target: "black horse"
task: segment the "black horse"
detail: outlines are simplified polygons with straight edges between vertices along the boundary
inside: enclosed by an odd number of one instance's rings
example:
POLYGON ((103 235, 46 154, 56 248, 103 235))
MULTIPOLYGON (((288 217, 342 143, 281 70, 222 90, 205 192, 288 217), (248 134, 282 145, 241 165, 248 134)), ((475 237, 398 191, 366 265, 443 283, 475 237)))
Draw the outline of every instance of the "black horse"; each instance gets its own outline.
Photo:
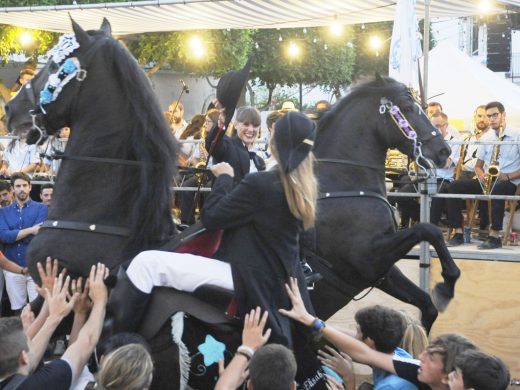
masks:
POLYGON ((386 199, 384 163, 388 148, 397 148, 426 168, 444 165, 450 153, 450 149, 440 134, 432 125, 407 88, 394 80, 377 76, 375 80, 360 86, 340 101, 320 119, 314 153, 318 161, 318 175, 322 196, 319 203, 316 231, 317 254, 332 264, 332 272, 319 262, 311 261, 332 283, 318 283, 311 295, 318 314, 326 320, 350 301, 360 291, 374 285, 394 297, 418 307, 421 311, 423 325, 429 330, 438 314, 437 309, 443 311, 454 294, 454 285, 460 273, 445 245, 441 231, 432 224, 418 224, 409 229, 397 231, 392 210, 386 199), (431 297, 406 278, 394 264, 406 255, 412 247, 422 241, 427 241, 433 245, 440 258, 444 282, 437 285, 432 293, 437 310, 433 304, 431 297))
MULTIPOLYGON (((85 32, 73 21, 75 37, 79 45, 68 57, 78 59, 81 68, 54 100, 42 105, 40 91, 49 89, 50 75, 57 72, 59 56, 49 60, 32 81, 6 105, 9 130, 14 131, 30 119, 28 112, 32 109, 36 125, 51 135, 65 125, 73 129, 65 151, 56 184, 48 219, 28 249, 27 258, 31 274, 37 276, 36 263, 48 256, 58 259, 71 275, 86 276, 92 264, 101 261, 112 269, 146 248, 154 248, 173 234, 174 228, 170 214, 171 186, 178 146, 165 121, 154 93, 146 76, 130 53, 116 40, 112 38, 109 23, 105 20, 100 30, 85 32)), ((60 45, 65 47, 70 44, 65 42, 60 45)))

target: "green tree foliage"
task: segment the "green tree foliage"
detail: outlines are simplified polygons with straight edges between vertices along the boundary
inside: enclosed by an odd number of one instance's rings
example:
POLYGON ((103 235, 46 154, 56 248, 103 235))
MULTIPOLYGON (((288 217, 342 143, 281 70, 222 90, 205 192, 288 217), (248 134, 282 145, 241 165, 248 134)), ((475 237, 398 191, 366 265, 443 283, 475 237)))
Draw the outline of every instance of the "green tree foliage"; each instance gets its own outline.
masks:
POLYGON ((36 58, 38 55, 43 54, 53 46, 57 39, 58 34, 46 31, 25 29, 24 28, 8 25, 0 25, 0 56, 3 62, 7 62, 9 54, 18 53, 22 53, 29 57, 36 58), (28 43, 24 44, 22 42, 22 34, 26 34, 31 37, 32 40, 28 43))
POLYGON ((374 23, 358 25, 354 26, 355 34, 354 42, 357 50, 357 55, 354 68, 354 77, 357 79, 365 76, 372 77, 376 72, 382 75, 388 75, 389 52, 390 46, 390 41, 392 33, 393 22, 382 22, 378 23, 374 23), (382 43, 381 49, 375 50, 371 45, 371 37, 377 36, 382 43))
POLYGON ((353 67, 356 54, 352 42, 351 29, 346 28, 342 35, 334 38, 330 36, 327 28, 298 28, 278 30, 274 29, 262 30, 257 31, 254 36, 255 44, 253 48, 254 61, 252 75, 260 80, 260 84, 267 86, 271 94, 277 84, 289 86, 300 83, 311 85, 319 85, 331 90, 339 92, 340 87, 347 85, 352 81, 353 67), (292 57, 289 53, 291 45, 297 46, 299 52, 292 57))
POLYGON ((253 30, 203 30, 199 31, 142 34, 135 40, 129 43, 129 47, 140 63, 146 64, 153 63, 160 67, 167 65, 173 70, 201 77, 212 76, 218 77, 229 70, 241 68, 248 58, 252 44, 253 30), (203 55, 199 58, 194 55, 193 39, 198 39, 200 43, 200 49, 203 55))

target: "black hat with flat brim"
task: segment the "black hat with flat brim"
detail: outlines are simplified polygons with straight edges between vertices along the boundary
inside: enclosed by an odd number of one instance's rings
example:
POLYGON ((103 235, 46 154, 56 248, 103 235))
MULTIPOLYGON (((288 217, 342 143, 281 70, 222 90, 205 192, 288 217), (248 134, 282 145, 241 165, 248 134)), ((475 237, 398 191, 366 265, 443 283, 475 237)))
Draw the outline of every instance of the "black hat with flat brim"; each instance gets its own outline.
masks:
POLYGON ((244 67, 240 70, 227 72, 221 77, 217 85, 216 92, 217 99, 225 110, 225 127, 226 129, 233 117, 239 99, 246 83, 248 79, 252 61, 250 57, 244 67))
POLYGON ((298 167, 299 164, 306 158, 313 148, 316 134, 316 124, 300 112, 289 112, 275 122, 274 141, 280 164, 285 173, 289 173, 298 167))

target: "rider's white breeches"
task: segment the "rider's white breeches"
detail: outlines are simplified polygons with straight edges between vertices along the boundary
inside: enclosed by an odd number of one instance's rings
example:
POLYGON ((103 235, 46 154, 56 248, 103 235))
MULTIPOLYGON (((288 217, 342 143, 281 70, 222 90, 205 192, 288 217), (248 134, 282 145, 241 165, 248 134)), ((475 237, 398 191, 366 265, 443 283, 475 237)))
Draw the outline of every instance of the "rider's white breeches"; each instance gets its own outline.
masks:
POLYGON ((234 289, 230 264, 217 260, 190 254, 152 250, 139 253, 132 261, 127 270, 127 274, 129 278, 136 287, 143 292, 147 293, 151 293, 153 287, 171 287, 183 291, 192 292, 202 285, 212 285, 233 291, 234 289))

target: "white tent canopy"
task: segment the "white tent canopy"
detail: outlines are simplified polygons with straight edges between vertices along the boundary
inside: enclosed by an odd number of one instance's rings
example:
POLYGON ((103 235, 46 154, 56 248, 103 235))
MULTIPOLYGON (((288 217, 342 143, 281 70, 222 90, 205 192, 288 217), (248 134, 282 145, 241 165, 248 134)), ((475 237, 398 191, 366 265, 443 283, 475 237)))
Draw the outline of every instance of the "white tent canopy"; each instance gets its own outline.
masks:
MULTIPOLYGON (((112 26, 113 33, 117 35, 148 32, 203 29, 284 28, 320 26, 329 24, 335 20, 343 24, 367 23, 393 20, 397 0, 222 0, 165 0, 135 1, 123 3, 108 3, 81 5, 81 0, 78 0, 79 5, 0 8, 0 23, 58 32, 67 32, 71 31, 69 13, 84 29, 94 29, 99 27, 103 17, 108 18, 112 26)), ((477 0, 431 0, 431 17, 456 17, 478 14, 477 0)), ((505 7, 520 5, 520 0, 500 0, 490 12, 503 12, 505 7)), ((419 16, 424 15, 425 3, 429 0, 417 0, 416 11, 419 16)))
POLYGON ((429 64, 429 96, 440 95, 429 100, 439 102, 443 106, 443 110, 448 116, 450 120, 464 120, 464 127, 469 131, 473 125, 472 121, 475 108, 479 105, 486 104, 491 101, 499 101, 504 104, 507 116, 507 125, 513 127, 520 128, 520 87, 486 68, 447 42, 443 42, 430 51, 429 64))

